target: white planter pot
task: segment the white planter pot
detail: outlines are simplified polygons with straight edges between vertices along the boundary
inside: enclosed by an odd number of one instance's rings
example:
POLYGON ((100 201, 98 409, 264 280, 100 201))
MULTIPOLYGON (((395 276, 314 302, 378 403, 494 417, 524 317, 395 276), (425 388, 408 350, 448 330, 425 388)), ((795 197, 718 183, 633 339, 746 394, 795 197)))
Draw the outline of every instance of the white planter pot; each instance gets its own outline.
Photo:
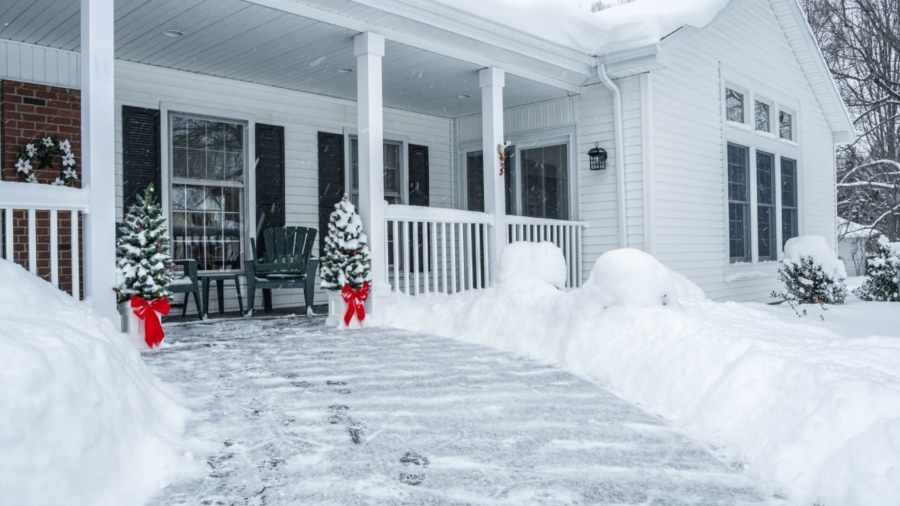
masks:
MULTIPOLYGON (((340 291, 328 291, 328 315, 325 323, 330 326, 342 327, 346 327, 344 323, 344 317, 346 313, 348 304, 343 299, 340 291)), ((357 328, 362 327, 354 314, 349 326, 351 328, 357 328)))
POLYGON ((130 305, 130 301, 126 301, 118 305, 118 309, 122 319, 121 323, 123 332, 128 334, 133 339, 137 341, 144 342, 145 340, 145 328, 144 321, 137 317, 130 305))

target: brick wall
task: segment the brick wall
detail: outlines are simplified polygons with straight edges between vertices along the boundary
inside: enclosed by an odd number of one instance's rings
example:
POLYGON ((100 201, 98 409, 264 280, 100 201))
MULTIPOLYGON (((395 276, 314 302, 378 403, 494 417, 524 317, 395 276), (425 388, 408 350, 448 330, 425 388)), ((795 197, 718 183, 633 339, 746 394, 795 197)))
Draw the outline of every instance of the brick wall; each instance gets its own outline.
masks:
MULTIPOLYGON (((81 172, 80 110, 81 106, 80 92, 76 90, 7 80, 0 81, 0 177, 6 181, 21 181, 15 167, 19 152, 28 142, 55 134, 62 140, 69 140, 76 160, 76 172, 81 172)), ((60 289, 71 292, 71 221, 69 212, 60 212, 58 218, 58 253, 60 289)), ((38 211, 36 215, 38 275, 45 279, 50 280, 50 213, 38 211)), ((28 268, 28 220, 26 211, 15 211, 13 215, 14 261, 28 268)), ((57 158, 52 169, 45 169, 35 172, 42 184, 52 181, 60 174, 61 166, 57 158)), ((4 239, 9 231, 2 230, 4 239)))

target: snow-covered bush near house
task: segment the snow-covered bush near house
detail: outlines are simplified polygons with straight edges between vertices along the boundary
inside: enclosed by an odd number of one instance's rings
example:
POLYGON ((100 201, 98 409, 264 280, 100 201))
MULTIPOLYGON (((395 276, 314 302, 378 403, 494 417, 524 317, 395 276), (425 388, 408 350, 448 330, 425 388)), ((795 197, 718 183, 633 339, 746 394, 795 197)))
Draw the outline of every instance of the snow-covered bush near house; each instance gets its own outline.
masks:
POLYGON ((604 307, 615 306, 656 306, 679 305, 673 272, 664 266, 649 254, 633 249, 618 249, 601 256, 596 262, 588 280, 584 286, 585 295, 599 301, 604 307))
POLYGON ((854 295, 865 301, 900 302, 900 243, 892 243, 883 235, 878 237, 873 248, 867 254, 867 278, 861 287, 854 291, 854 295))
POLYGON ((560 249, 550 242, 530 243, 512 243, 502 251, 502 256, 499 268, 498 277, 502 282, 517 276, 525 276, 545 282, 558 288, 564 288, 568 272, 563 255, 560 249))
MULTIPOLYGON (((712 302, 687 281, 658 264, 651 266, 660 278, 649 285, 667 287, 672 276, 679 305, 637 305, 626 303, 606 306, 596 296, 606 291, 627 291, 629 287, 614 278, 608 286, 602 271, 628 270, 648 260, 635 252, 617 252, 598 262, 586 287, 565 293, 534 277, 514 276, 484 291, 418 299, 396 296, 387 310, 386 321, 395 326, 493 346, 556 365, 614 391, 673 421, 687 434, 721 448, 720 457, 741 467, 772 493, 789 497, 790 504, 809 506, 813 504, 889 506, 900 496, 900 340, 893 338, 847 339, 821 326, 788 322, 746 304, 712 302)), ((618 300, 646 301, 642 296, 620 293, 618 300)), ((648 288, 634 282, 629 289, 639 294, 648 288)))
POLYGON ((782 298, 804 304, 843 304, 848 293, 845 282, 847 276, 844 264, 829 246, 825 238, 818 236, 802 236, 788 240, 784 249, 785 253, 782 265, 778 270, 779 276, 785 287, 785 293, 773 293, 774 297, 782 298))
POLYGON ((184 473, 192 465, 184 456, 181 440, 188 413, 144 364, 135 345, 87 306, 13 263, 0 259, 0 504, 39 506, 74 505, 109 506, 140 505, 176 474, 184 473))

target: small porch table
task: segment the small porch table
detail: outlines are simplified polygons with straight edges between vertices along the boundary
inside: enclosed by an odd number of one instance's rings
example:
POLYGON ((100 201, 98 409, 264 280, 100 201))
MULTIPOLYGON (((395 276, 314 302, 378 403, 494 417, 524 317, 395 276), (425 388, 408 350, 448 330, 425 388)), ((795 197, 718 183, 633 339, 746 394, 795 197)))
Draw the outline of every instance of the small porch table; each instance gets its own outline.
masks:
POLYGON ((217 289, 218 309, 219 314, 224 313, 224 281, 234 280, 239 306, 240 312, 243 316, 243 305, 240 284, 240 273, 234 273, 225 273, 203 274, 199 276, 202 281, 202 288, 204 317, 208 317, 209 305, 209 297, 210 285, 212 281, 216 282, 217 289))

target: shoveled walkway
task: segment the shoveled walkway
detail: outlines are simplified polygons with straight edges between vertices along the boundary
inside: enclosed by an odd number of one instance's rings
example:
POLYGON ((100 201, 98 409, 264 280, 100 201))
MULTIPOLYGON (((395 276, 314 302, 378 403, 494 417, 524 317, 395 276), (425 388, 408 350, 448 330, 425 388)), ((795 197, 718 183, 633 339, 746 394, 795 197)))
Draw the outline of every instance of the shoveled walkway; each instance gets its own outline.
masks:
POLYGON ((324 327, 322 320, 303 317, 228 321, 166 326, 171 347, 144 355, 154 372, 192 398, 201 419, 190 425, 189 433, 209 442, 215 453, 207 458, 208 475, 164 490, 151 504, 252 505, 533 505, 594 504, 705 505, 761 504, 764 498, 744 478, 656 418, 602 389, 551 367, 467 343, 388 329, 340 331, 324 327))

